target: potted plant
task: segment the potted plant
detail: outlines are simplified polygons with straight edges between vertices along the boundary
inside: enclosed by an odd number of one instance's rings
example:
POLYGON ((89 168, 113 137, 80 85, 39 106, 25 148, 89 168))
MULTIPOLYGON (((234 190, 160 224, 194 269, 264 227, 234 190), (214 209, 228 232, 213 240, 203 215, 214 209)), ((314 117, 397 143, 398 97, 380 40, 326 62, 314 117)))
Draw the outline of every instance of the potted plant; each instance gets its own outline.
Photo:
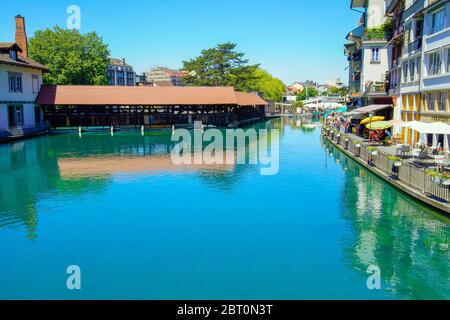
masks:
POLYGON ((450 186, 450 174, 446 173, 443 173, 441 176, 442 185, 446 186, 450 186))
MULTIPOLYGON (((439 184, 443 183, 443 175, 441 175, 438 171, 434 170, 428 170, 426 173, 428 177, 430 177, 431 180, 436 183, 439 184)), ((446 178, 447 181, 450 177, 450 176, 446 178)))
POLYGON ((396 156, 389 156, 388 159, 389 160, 392 162, 392 173, 396 175, 395 176, 393 175, 394 178, 398 180, 399 178, 399 169, 402 165, 402 161, 400 157, 396 156))
POLYGON ((389 156, 388 160, 389 159, 392 162, 394 167, 398 167, 397 168, 402 166, 402 159, 400 157, 396 156, 389 156))
POLYGON ((345 149, 348 149, 348 145, 350 138, 348 135, 344 135, 343 137, 345 145, 345 149))
POLYGON ((354 153, 357 158, 360 154, 361 150, 361 142, 359 140, 355 140, 354 139, 353 144, 356 150, 355 149, 354 153))
POLYGON ((370 165, 374 165, 373 162, 373 158, 375 155, 376 157, 378 153, 378 149, 375 147, 370 146, 370 147, 367 148, 368 156, 368 164, 370 165))
POLYGON ((371 147, 373 146, 367 148, 367 153, 368 151, 369 155, 374 156, 378 155, 378 149, 375 147, 371 147))
POLYGON ((355 146, 355 147, 359 149, 360 147, 361 149, 361 141, 357 140, 354 140, 353 143, 355 146))

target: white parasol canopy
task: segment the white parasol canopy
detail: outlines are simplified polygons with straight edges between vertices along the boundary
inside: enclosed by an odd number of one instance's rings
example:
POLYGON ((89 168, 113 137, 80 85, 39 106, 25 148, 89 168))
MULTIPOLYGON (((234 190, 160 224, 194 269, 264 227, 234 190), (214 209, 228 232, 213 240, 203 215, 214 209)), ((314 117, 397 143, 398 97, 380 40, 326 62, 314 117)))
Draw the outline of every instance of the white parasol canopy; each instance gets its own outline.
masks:
POLYGON ((441 122, 429 123, 421 122, 417 121, 413 121, 405 124, 405 126, 410 128, 413 130, 422 134, 431 134, 446 135, 450 135, 450 125, 441 122))

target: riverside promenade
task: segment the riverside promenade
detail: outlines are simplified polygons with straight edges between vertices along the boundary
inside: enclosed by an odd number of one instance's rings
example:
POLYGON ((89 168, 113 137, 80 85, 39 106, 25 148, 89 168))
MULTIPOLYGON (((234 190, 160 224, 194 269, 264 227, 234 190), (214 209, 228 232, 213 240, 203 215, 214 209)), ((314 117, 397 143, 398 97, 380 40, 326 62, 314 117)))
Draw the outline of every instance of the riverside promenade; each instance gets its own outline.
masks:
POLYGON ((377 147, 370 149, 369 143, 359 137, 352 135, 345 135, 349 138, 344 138, 345 134, 341 134, 322 126, 322 137, 341 151, 367 169, 380 177, 402 191, 419 200, 435 208, 450 216, 450 187, 437 182, 427 174, 427 168, 416 164, 410 160, 394 161, 401 162, 401 166, 394 166, 394 162, 388 158, 395 155, 395 148, 389 147, 377 147))

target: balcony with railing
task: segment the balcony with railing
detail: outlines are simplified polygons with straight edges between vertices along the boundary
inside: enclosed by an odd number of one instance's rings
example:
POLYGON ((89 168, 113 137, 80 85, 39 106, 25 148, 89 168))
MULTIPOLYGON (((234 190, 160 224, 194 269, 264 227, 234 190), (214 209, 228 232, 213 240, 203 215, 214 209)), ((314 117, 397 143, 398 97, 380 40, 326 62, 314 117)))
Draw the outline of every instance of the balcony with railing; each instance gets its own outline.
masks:
POLYGON ((385 81, 370 81, 365 83, 365 95, 372 96, 387 96, 387 92, 386 83, 385 81))
POLYGON ((403 42, 397 42, 392 45, 392 61, 390 69, 394 69, 401 65, 403 54, 403 42))
POLYGON ((368 41, 389 41, 393 36, 392 30, 388 31, 378 32, 371 32, 371 30, 367 28, 366 32, 361 39, 363 42, 368 41))
POLYGON ((441 2, 441 3, 445 1, 446 0, 426 0, 425 7, 428 7, 433 5, 439 2, 441 2))
POLYGON ((401 0, 386 0, 386 14, 388 14, 392 13, 392 12, 396 6, 400 1, 401 0))
POLYGON ((404 14, 404 18, 407 18, 412 16, 416 14, 422 10, 425 6, 425 0, 415 0, 409 7, 405 9, 404 14))
POLYGON ((361 62, 362 60, 362 56, 361 51, 356 52, 358 53, 354 53, 348 57, 348 61, 351 62, 361 62))
POLYGON ((400 69, 397 68, 396 70, 390 70, 392 71, 386 73, 386 91, 387 95, 392 96, 396 96, 400 95, 401 84, 400 73, 400 69))
POLYGON ((422 47, 422 43, 423 41, 422 37, 419 37, 419 38, 415 40, 407 45, 405 54, 410 54, 421 51, 422 47))

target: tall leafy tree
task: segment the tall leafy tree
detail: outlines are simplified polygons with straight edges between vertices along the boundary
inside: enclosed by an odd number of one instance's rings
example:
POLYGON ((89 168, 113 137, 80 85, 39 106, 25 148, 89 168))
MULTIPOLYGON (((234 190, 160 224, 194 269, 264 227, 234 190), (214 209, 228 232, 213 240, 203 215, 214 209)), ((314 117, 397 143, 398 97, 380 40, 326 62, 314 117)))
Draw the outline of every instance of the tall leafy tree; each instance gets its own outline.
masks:
POLYGON ((330 94, 337 95, 341 95, 339 96, 343 97, 347 95, 348 95, 349 91, 347 87, 337 88, 338 87, 333 87, 327 92, 330 94))
POLYGON ((308 98, 313 98, 319 96, 319 92, 316 88, 312 87, 308 87, 308 88, 303 90, 300 94, 297 95, 297 100, 300 101, 305 100, 308 98))
POLYGON ((282 101, 282 97, 285 91, 285 85, 280 79, 276 78, 266 71, 258 68, 255 72, 255 77, 257 78, 255 87, 253 91, 263 92, 265 100, 272 100, 278 102, 282 101))
POLYGON ((46 84, 69 85, 102 85, 107 84, 107 68, 109 64, 109 52, 108 47, 95 32, 85 34, 81 34, 76 30, 68 30, 57 27, 56 28, 37 31, 29 42, 29 50, 30 58, 45 65, 50 69, 49 73, 44 74, 44 81, 46 84))
POLYGON ((232 86, 239 91, 249 91, 254 88, 258 79, 256 71, 260 65, 250 65, 249 60, 244 58, 245 54, 241 52, 236 51, 236 44, 230 43, 218 44, 215 48, 203 50, 200 56, 188 61, 183 61, 183 69, 188 74, 184 81, 186 85, 195 86, 232 86))

